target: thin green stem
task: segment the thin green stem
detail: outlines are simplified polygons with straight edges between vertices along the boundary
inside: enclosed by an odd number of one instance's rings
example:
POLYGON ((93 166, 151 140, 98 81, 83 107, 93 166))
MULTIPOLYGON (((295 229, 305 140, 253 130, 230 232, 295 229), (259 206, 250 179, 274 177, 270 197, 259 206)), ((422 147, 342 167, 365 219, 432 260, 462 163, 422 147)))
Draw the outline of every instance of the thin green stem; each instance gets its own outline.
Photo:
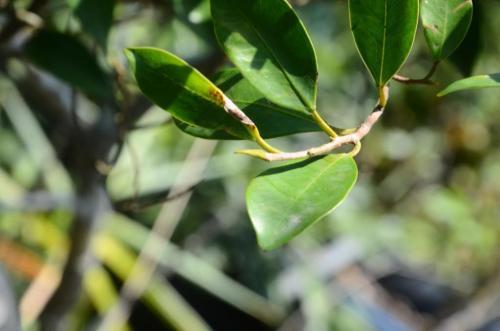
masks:
POLYGON ((247 126, 247 128, 250 133, 254 139, 255 141, 261 148, 270 153, 281 153, 281 151, 275 148, 265 141, 260 134, 259 130, 258 129, 255 125, 251 126, 247 126))
POLYGON ((333 138, 335 138, 339 135, 335 132, 335 130, 331 128, 328 124, 315 109, 312 114, 312 116, 315 121, 323 131, 333 138))
POLYGON ((414 79, 399 75, 395 75, 392 79, 400 83, 408 85, 437 85, 437 83, 432 80, 432 78, 437 69, 440 63, 439 59, 433 63, 433 64, 426 76, 420 79, 414 79))
POLYGON ((355 141, 354 147, 348 154, 352 157, 354 157, 359 154, 360 151, 362 146, 361 141, 357 141, 356 143, 355 141))

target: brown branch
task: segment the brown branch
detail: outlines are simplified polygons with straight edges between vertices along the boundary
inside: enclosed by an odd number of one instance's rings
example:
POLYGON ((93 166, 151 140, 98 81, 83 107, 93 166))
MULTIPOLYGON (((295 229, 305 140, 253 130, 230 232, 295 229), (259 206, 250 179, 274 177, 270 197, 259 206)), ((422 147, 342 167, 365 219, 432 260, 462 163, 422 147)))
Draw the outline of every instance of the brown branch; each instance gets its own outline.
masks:
POLYGON ((329 154, 341 147, 348 144, 353 144, 357 145, 371 130, 374 125, 382 115, 384 111, 384 107, 377 105, 373 111, 359 127, 358 129, 351 133, 346 135, 333 138, 332 141, 324 145, 297 152, 291 152, 271 153, 260 150, 248 150, 238 151, 237 153, 256 157, 269 162, 293 160, 307 158, 329 154))
POLYGON ((141 211, 148 208, 170 201, 178 199, 191 192, 199 184, 195 184, 182 191, 172 194, 163 192, 151 194, 144 196, 119 201, 114 204, 114 208, 119 211, 126 212, 134 212, 141 211))
POLYGON ((431 79, 434 74, 435 73, 440 62, 439 61, 435 61, 432 66, 430 70, 426 76, 420 79, 413 79, 400 75, 395 75, 392 79, 400 83, 408 85, 436 85, 438 84, 431 79))

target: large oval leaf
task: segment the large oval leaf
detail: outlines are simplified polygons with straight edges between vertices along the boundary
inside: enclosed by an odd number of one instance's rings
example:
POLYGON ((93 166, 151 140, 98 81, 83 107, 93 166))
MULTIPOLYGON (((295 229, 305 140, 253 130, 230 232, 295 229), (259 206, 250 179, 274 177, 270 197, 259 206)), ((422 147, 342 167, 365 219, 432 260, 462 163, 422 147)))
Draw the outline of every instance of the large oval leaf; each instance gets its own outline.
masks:
POLYGON ((350 23, 356 45, 363 60, 378 87, 384 86, 399 70, 406 60, 412 48, 418 24, 419 0, 349 0, 350 23))
POLYGON ((471 0, 425 0, 423 3, 421 16, 426 40, 433 56, 437 60, 441 60, 451 55, 457 48, 463 40, 469 28, 472 19, 473 9, 473 5, 471 0))
POLYGON ((298 112, 282 107, 271 102, 246 79, 241 74, 238 70, 233 68, 224 70, 218 73, 214 80, 227 96, 232 100, 253 120, 259 129, 261 134, 265 138, 273 138, 298 133, 322 131, 309 113, 298 112))
MULTIPOLYGON (((311 115, 308 113, 297 112, 277 105, 270 102, 241 75, 237 69, 233 68, 228 68, 217 73, 213 80, 220 89, 241 108, 246 115, 252 119, 259 129, 260 133, 263 138, 274 138, 299 133, 321 131, 320 127, 315 123, 311 115)), ((212 130, 183 123, 182 121, 176 120, 175 123, 177 127, 186 133, 200 138, 224 140, 237 140, 242 138, 231 135, 226 132, 218 130, 212 130)))
POLYGON ((31 38, 26 45, 26 53, 31 61, 41 68, 73 86, 79 89, 84 93, 97 98, 109 98, 113 93, 113 86, 110 78, 103 68, 98 64, 95 57, 79 40, 72 36, 53 31, 45 30, 41 30, 31 38))
POLYGON ((132 48, 127 50, 126 54, 138 85, 142 92, 155 104, 168 111, 175 117, 185 123, 207 129, 225 131, 231 135, 243 138, 249 138, 249 135, 243 125, 225 112, 221 96, 223 92, 198 71, 176 56, 163 50, 152 48, 132 48))
POLYGON ((475 76, 456 81, 450 85, 445 89, 438 94, 438 96, 444 96, 448 94, 466 90, 476 89, 491 88, 500 88, 500 72, 495 74, 475 76))
POLYGON ((289 4, 284 0, 211 0, 211 8, 217 37, 227 55, 249 81, 254 86, 271 101, 284 107, 304 112, 313 112, 316 108, 317 80, 318 75, 315 52, 303 25, 289 4))
POLYGON ((345 199, 355 183, 357 178, 357 168, 354 159, 346 154, 338 154, 319 158, 311 159, 271 169, 254 178, 248 188, 246 197, 248 211, 257 235, 259 245, 266 250, 275 248, 287 242, 306 228, 329 213, 345 199))

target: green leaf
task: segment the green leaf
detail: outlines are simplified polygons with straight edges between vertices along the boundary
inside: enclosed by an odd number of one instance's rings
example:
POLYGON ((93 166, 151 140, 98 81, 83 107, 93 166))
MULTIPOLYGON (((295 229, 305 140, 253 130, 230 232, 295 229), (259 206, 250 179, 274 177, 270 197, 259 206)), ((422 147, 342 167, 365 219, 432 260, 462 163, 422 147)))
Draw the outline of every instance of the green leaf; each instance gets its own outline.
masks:
POLYGON ((217 37, 225 52, 233 63, 237 66, 245 78, 273 103, 301 112, 313 112, 316 108, 317 80, 318 73, 314 49, 302 23, 286 0, 211 0, 211 8, 217 37))
POLYGON ((445 59, 453 53, 464 39, 471 23, 473 11, 473 5, 471 0, 425 0, 423 3, 421 16, 426 40, 434 58, 437 60, 445 59))
POLYGON ((464 77, 471 76, 472 73, 477 60, 482 52, 485 44, 482 31, 482 24, 486 19, 484 13, 485 11, 483 2, 476 2, 474 5, 472 20, 468 31, 464 39, 460 45, 452 54, 449 59, 464 77))
POLYGON ((419 0, 349 0, 350 25, 359 52, 378 88, 386 85, 393 76, 398 72, 410 53, 414 40, 418 24, 419 0))
POLYGON ((36 65, 91 96, 101 98, 106 98, 113 94, 113 89, 111 81, 108 75, 98 64, 94 55, 73 36, 47 30, 41 30, 29 40, 26 46, 26 53, 29 59, 36 65))
POLYGON ((113 15, 115 4, 115 0, 81 0, 75 12, 76 16, 80 19, 83 29, 89 33, 99 44, 104 50, 106 49, 109 31, 113 22, 113 15))
POLYGON ((500 73, 495 74, 475 76, 456 81, 450 85, 442 91, 438 93, 438 96, 444 96, 448 94, 466 90, 476 89, 491 88, 496 88, 500 87, 500 73))
POLYGON ((311 159, 271 169, 254 178, 248 188, 246 197, 248 211, 256 232, 259 245, 266 250, 273 249, 286 243, 306 228, 325 216, 344 200, 356 182, 357 176, 357 168, 354 159, 346 154, 337 154, 319 158, 311 159))
MULTIPOLYGON (((241 75, 237 69, 233 68, 229 68, 221 71, 214 77, 214 81, 221 90, 240 107, 240 109, 252 119, 259 129, 260 133, 263 138, 274 138, 299 133, 322 131, 314 121, 309 113, 297 112, 274 104, 269 101, 241 75)), ((178 128, 188 134, 201 138, 207 139, 230 140, 237 140, 242 138, 231 135, 224 131, 218 130, 213 130, 191 125, 176 119, 174 122, 178 128)))
POLYGON ((241 138, 230 134, 223 130, 209 129, 198 126, 188 124, 174 117, 174 122, 175 126, 185 133, 195 137, 206 139, 217 140, 240 140, 241 138))
POLYGON ((174 117, 187 124, 211 130, 222 131, 241 138, 249 138, 249 134, 241 123, 233 118, 224 110, 221 90, 195 69, 179 58, 172 54, 156 48, 132 48, 125 51, 138 85, 142 92, 155 104, 171 113, 174 117))
POLYGON ((214 79, 216 83, 230 99, 234 101, 255 123, 259 129, 261 134, 265 138, 271 138, 284 136, 292 134, 310 132, 322 131, 309 113, 298 112, 293 110, 282 107, 271 102, 246 79, 241 75, 237 69, 232 68, 224 70, 218 73, 214 79))

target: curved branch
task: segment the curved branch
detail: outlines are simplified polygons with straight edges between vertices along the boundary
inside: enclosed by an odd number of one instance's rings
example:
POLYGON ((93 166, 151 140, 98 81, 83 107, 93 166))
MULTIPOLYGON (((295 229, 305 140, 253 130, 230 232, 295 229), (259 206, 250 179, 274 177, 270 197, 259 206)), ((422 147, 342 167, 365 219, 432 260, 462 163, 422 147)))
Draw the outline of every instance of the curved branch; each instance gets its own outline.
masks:
POLYGON ((436 71, 438 66, 440 62, 439 61, 435 61, 432 66, 430 70, 426 76, 420 79, 413 79, 403 76, 399 75, 395 75, 392 79, 400 83, 408 85, 438 85, 432 80, 431 79, 432 77, 436 71))
POLYGON ((307 158, 329 154, 335 150, 347 144, 358 144, 371 130, 374 125, 382 115, 385 108, 378 104, 373 111, 359 127, 358 129, 351 133, 343 136, 336 137, 330 142, 321 146, 297 152, 284 153, 271 153, 260 150, 245 150, 239 151, 236 153, 256 157, 269 162, 293 160, 307 158))

